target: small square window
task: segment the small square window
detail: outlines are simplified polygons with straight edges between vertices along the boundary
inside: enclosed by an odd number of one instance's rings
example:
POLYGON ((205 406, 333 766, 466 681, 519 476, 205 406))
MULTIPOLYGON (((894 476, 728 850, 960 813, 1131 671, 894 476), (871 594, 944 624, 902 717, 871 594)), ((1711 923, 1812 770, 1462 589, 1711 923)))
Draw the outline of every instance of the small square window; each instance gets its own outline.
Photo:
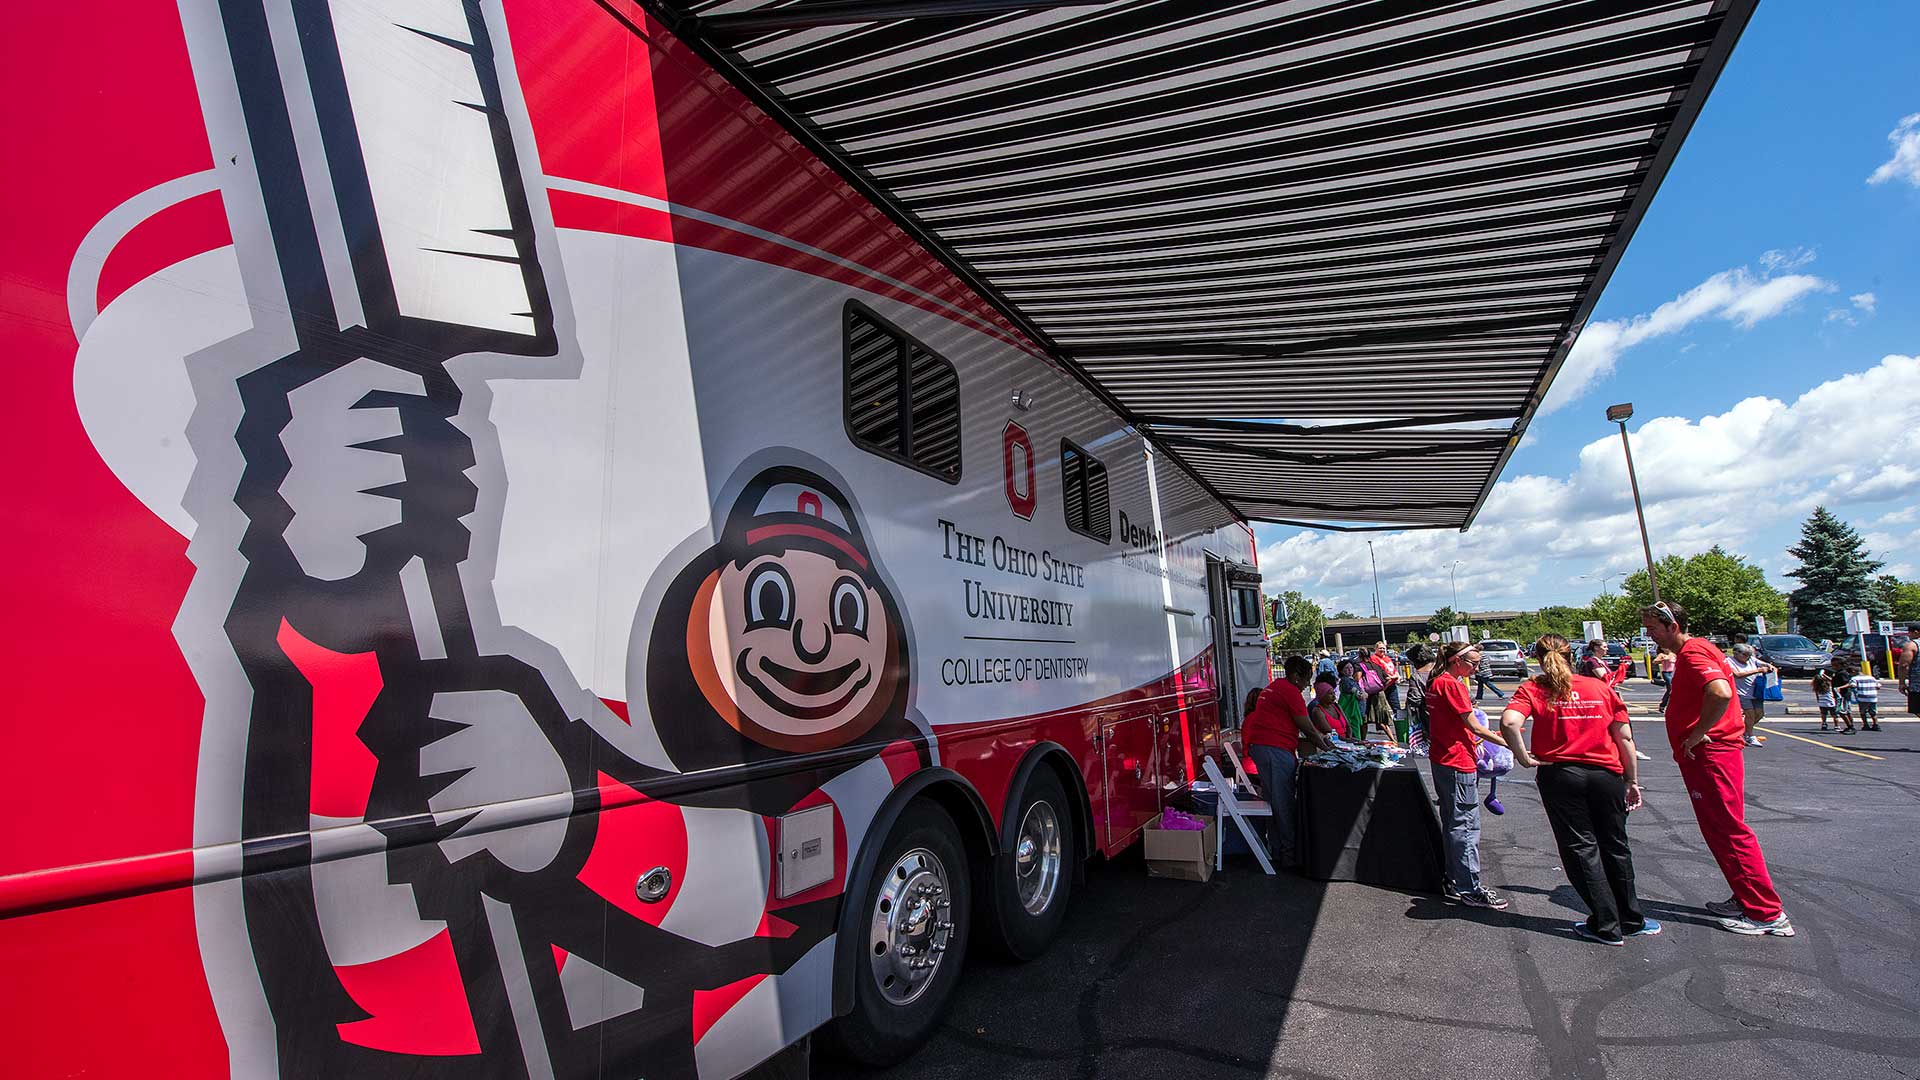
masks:
POLYGON ((1111 542, 1112 533, 1109 488, 1106 466, 1071 441, 1063 439, 1061 443, 1061 472, 1066 524, 1070 530, 1106 544, 1111 542))
POLYGON ((961 430, 959 378, 953 365, 856 302, 847 303, 844 316, 846 425, 852 443, 950 483, 958 482, 961 470, 961 430))
POLYGON ((1236 587, 1232 590, 1234 603, 1233 622, 1236 627, 1265 629, 1257 589, 1243 587, 1236 587))

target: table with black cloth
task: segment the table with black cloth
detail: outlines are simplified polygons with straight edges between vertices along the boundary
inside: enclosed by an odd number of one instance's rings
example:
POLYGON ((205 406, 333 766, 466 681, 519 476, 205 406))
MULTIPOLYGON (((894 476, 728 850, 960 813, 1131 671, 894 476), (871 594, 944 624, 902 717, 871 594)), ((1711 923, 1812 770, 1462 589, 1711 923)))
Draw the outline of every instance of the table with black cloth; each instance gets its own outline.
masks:
POLYGON ((1440 891, 1444 866, 1442 836, 1435 807, 1417 768, 1405 766, 1356 770, 1303 764, 1298 781, 1299 814, 1298 819, 1299 851, 1303 872, 1312 879, 1350 881, 1387 888, 1430 893, 1440 891))

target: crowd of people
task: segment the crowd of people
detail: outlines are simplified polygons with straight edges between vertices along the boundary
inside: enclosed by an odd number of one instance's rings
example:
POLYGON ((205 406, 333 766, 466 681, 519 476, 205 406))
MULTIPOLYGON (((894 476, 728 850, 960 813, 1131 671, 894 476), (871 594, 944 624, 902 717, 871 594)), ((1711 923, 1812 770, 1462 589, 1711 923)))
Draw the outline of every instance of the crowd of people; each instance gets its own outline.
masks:
MULTIPOLYGON (((1271 808, 1269 844, 1278 866, 1297 869, 1295 784, 1300 757, 1380 727, 1387 740, 1425 746, 1438 807, 1444 848, 1444 897, 1449 903, 1501 911, 1510 903, 1481 879, 1479 761, 1489 746, 1509 750, 1518 767, 1535 770, 1543 809, 1570 883, 1590 912, 1573 930, 1592 941, 1618 946, 1630 937, 1660 933, 1660 923, 1646 916, 1637 896, 1626 820, 1645 801, 1638 775, 1639 752, 1618 683, 1625 675, 1589 642, 1578 659, 1566 637, 1548 633, 1531 650, 1540 673, 1517 685, 1494 722, 1475 706, 1470 690, 1480 674, 1480 647, 1467 641, 1409 648, 1404 711, 1397 696, 1402 677, 1384 642, 1359 659, 1288 657, 1282 677, 1251 702, 1242 735, 1271 808)), ((1658 648, 1668 693, 1662 704, 1671 748, 1702 837, 1730 888, 1729 898, 1705 904, 1726 931, 1753 936, 1794 936, 1793 927, 1773 886, 1758 839, 1744 818, 1744 750, 1752 737, 1754 681, 1770 672, 1738 643, 1731 658, 1707 638, 1689 635, 1684 607, 1667 601, 1640 610, 1643 628, 1658 648)), ((1491 791, 1486 804, 1495 814, 1503 811, 1491 791)), ((1920 693, 1920 671, 1909 671, 1916 693, 1920 693)))

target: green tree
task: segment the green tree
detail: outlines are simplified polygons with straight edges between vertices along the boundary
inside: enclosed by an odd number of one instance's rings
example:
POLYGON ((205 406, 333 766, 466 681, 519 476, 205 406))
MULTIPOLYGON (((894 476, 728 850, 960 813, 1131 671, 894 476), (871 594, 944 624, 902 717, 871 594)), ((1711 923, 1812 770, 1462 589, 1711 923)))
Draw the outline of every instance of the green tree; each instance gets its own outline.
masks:
POLYGON ((1338 620, 1356 619, 1360 617, 1357 613, 1343 608, 1329 616, 1327 618, 1338 620))
POLYGON ((1920 621, 1920 583, 1912 582, 1902 582, 1895 589, 1891 605, 1891 619, 1908 623, 1920 621))
POLYGON ((1426 627, 1428 632, 1441 634, 1444 639, 1454 625, 1467 625, 1466 617, 1449 606, 1441 609, 1427 620, 1426 627))
POLYGON ((1268 629, 1271 634, 1276 634, 1271 647, 1280 651, 1300 651, 1319 647, 1326 617, 1322 608, 1296 590, 1286 590, 1279 595, 1285 601, 1289 611, 1288 626, 1276 628, 1271 625, 1271 605, 1268 605, 1268 629))
POLYGON ((1819 505, 1803 525, 1800 542, 1787 550, 1801 565, 1787 574, 1802 583, 1789 597, 1793 612, 1797 615, 1801 632, 1812 638, 1840 638, 1844 633, 1844 610, 1870 607, 1874 596, 1872 576, 1884 563, 1871 559, 1860 536, 1852 527, 1819 505))
MULTIPOLYGON (((1680 603, 1689 614, 1689 630, 1699 634, 1753 632, 1755 615, 1766 617, 1770 628, 1784 630, 1788 615, 1787 598, 1767 582, 1763 570, 1717 545, 1690 557, 1667 555, 1656 564, 1662 597, 1680 603)), ((1621 608, 1622 632, 1638 625, 1637 608, 1652 603, 1652 593, 1645 571, 1637 571, 1625 580, 1622 591, 1628 603, 1621 608)), ((1608 622, 1608 632, 1615 632, 1614 623, 1608 622)))
POLYGON ((1889 619, 1899 622, 1909 622, 1920 619, 1920 582, 1903 582, 1894 575, 1880 575, 1874 581, 1874 596, 1869 608, 1877 619, 1889 619))
MULTIPOLYGON (((1596 620, 1601 622, 1608 638, 1629 636, 1641 627, 1638 611, 1641 605, 1630 595, 1622 593, 1608 593, 1595 597, 1582 614, 1583 618, 1578 621, 1596 620)), ((1664 586, 1665 577, 1663 573, 1662 580, 1664 586)))

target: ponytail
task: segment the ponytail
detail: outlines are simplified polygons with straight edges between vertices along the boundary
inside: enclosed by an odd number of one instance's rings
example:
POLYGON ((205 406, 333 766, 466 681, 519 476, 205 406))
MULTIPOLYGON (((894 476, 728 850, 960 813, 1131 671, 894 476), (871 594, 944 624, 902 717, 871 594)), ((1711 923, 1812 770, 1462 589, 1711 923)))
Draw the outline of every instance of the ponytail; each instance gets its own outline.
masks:
POLYGON ((1573 674, 1570 643, 1564 636, 1557 634, 1546 634, 1538 640, 1532 651, 1534 658, 1541 665, 1542 673, 1531 680, 1547 692, 1552 700, 1564 700, 1571 692, 1573 674))
POLYGON ((1433 679, 1447 673, 1451 665, 1460 654, 1472 648, 1472 644, 1467 642, 1449 641, 1441 646, 1433 670, 1428 680, 1430 686, 1433 679))

